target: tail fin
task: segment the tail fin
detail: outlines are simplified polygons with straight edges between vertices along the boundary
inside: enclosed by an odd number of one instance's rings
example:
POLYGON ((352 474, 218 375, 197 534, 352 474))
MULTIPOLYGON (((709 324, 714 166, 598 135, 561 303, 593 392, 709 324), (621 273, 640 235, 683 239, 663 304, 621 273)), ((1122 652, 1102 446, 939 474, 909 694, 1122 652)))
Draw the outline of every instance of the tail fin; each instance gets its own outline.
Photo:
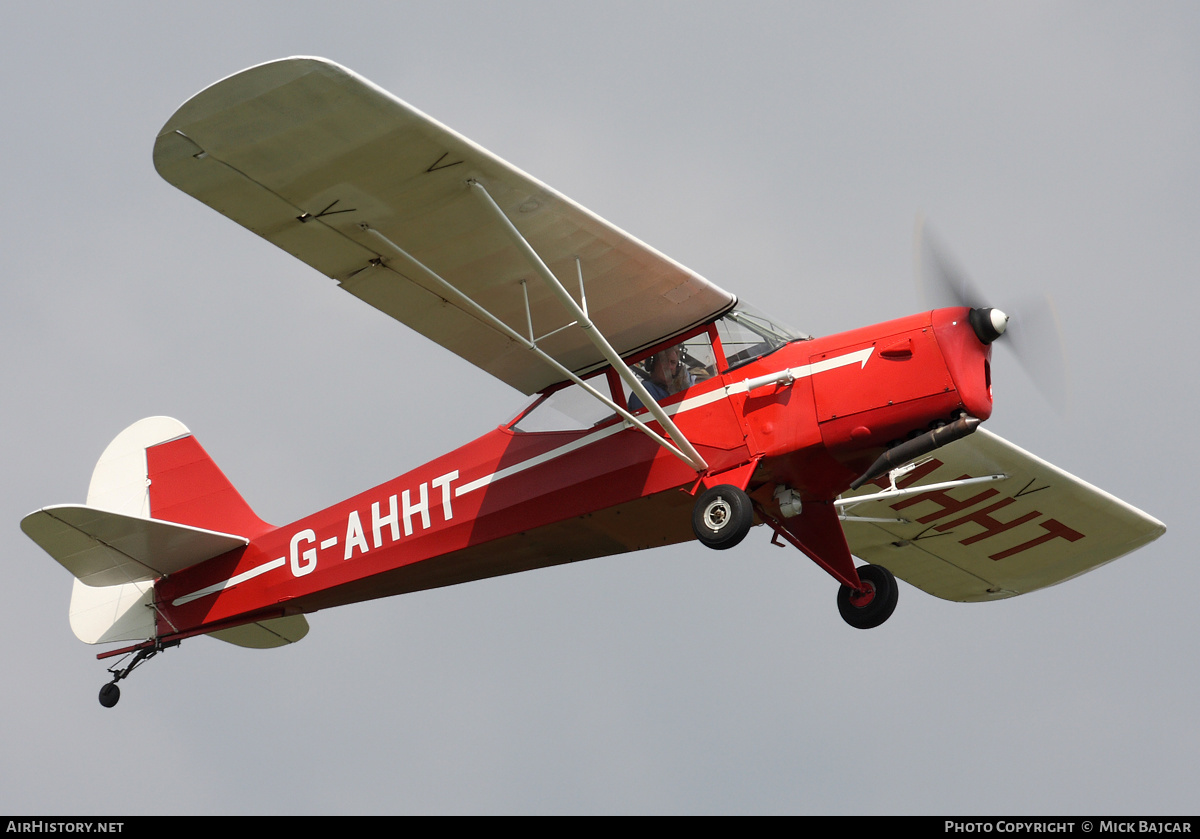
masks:
POLYGON ((91 644, 142 639, 156 636, 153 574, 136 575, 125 571, 139 551, 122 548, 120 534, 154 553, 156 531, 168 530, 173 552, 191 551, 194 559, 174 558, 189 563, 230 550, 228 535, 242 536, 241 543, 270 529, 252 510, 182 423, 164 416, 143 419, 124 430, 106 448, 94 470, 88 492, 86 507, 46 508, 28 516, 22 523, 24 531, 76 575, 70 609, 71 627, 79 639, 91 644), (96 570, 107 561, 104 551, 116 551, 115 568, 96 570), (125 582, 95 585, 96 580, 108 581, 112 574, 125 574, 125 582), (182 528, 136 521, 148 519, 187 526, 182 528), (97 538, 97 528, 105 528, 104 538, 97 538), (216 533, 194 532, 195 527, 216 533), (86 577, 93 585, 80 582, 86 577))
POLYGON ((118 435, 104 452, 96 466, 89 489, 87 505, 105 510, 240 535, 251 538, 273 528, 258 517, 183 424, 169 417, 152 417, 137 422, 118 435))

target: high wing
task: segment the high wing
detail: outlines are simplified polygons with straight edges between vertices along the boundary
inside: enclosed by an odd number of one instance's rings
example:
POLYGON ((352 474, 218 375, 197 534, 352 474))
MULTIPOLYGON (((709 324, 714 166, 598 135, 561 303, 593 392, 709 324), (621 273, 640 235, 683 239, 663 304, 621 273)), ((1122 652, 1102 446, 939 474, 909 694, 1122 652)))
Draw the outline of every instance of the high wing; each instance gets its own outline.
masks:
POLYGON ((528 395, 568 378, 514 333, 575 374, 603 365, 606 357, 580 328, 564 328, 577 321, 537 273, 478 188, 486 193, 618 353, 624 356, 713 318, 732 307, 736 298, 349 70, 323 59, 298 57, 255 66, 212 85, 181 106, 159 133, 153 154, 157 170, 169 182, 338 281, 343 288, 528 395))
POLYGON ((1014 596, 1068 580, 1143 546, 1166 531, 1160 521, 981 428, 973 434, 940 449, 897 481, 893 492, 886 477, 843 497, 844 531, 852 553, 869 562, 885 566, 897 576, 932 595, 955 601, 984 601, 1014 596), (874 499, 855 504, 855 496, 874 499))

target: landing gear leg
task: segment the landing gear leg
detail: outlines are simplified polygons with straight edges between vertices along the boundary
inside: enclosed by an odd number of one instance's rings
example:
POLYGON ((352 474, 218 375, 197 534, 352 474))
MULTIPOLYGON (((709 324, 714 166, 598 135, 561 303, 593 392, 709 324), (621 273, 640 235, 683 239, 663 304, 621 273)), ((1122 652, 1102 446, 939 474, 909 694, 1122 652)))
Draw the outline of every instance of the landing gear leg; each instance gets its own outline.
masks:
POLYGON ((858 591, 843 584, 838 591, 837 601, 840 614, 850 626, 861 629, 875 628, 885 622, 893 612, 898 602, 898 588, 894 575, 885 567, 874 565, 866 565, 856 569, 864 588, 858 591))
POLYGON ((133 659, 128 665, 122 668, 119 663, 116 667, 109 668, 108 672, 113 675, 113 679, 99 690, 99 702, 103 707, 108 708, 114 707, 120 699, 120 689, 117 683, 128 677, 133 670, 162 650, 174 646, 178 646, 181 642, 177 640, 164 644, 156 644, 137 650, 133 654, 133 659))

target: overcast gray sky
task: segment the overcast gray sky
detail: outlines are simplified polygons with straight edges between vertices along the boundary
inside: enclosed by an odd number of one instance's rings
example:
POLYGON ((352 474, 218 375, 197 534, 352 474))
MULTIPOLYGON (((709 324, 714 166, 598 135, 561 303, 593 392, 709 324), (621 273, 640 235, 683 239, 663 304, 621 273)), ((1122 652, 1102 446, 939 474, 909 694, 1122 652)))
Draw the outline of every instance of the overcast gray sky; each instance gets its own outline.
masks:
POLYGON ((0 617, 9 674, 0 722, 0 811, 43 813, 662 813, 1195 814, 1200 752, 1195 540, 1197 293, 1200 254, 1200 7, 1193 3, 1012 2, 998 3, 441 3, 38 3, 0 10, 0 89, 4 106, 0 379, 3 395, 1 520, 10 523, 0 617), (305 641, 280 651, 248 651, 202 637, 161 655, 127 681, 114 711, 95 702, 106 672, 67 626, 70 576, 18 530, 19 518, 43 504, 83 502, 94 461, 115 434, 144 415, 171 414, 187 424, 264 519, 282 524, 391 478, 506 421, 522 397, 343 292, 317 273, 159 180, 150 160, 156 130, 195 91, 246 66, 293 54, 323 55, 350 67, 725 288, 819 335, 918 311, 911 274, 913 217, 925 211, 957 258, 1000 303, 1045 290, 1055 297, 1070 351, 1073 410, 1056 415, 1008 355, 996 357, 993 431, 1153 514, 1170 528, 1153 546, 1060 587, 989 605, 947 604, 903 584, 897 613, 879 630, 853 631, 836 615, 834 581, 797 552, 771 547, 763 529, 728 553, 689 544, 317 613, 305 641))

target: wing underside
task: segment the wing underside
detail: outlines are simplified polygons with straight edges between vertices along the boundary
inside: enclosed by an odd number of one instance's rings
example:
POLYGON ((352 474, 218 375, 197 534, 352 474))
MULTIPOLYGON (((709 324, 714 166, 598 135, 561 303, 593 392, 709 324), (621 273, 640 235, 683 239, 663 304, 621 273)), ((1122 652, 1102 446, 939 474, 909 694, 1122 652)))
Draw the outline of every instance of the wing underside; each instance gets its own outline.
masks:
POLYGON ((478 307, 536 345, 566 369, 579 373, 605 363, 601 354, 536 274, 473 185, 481 186, 562 285, 586 308, 592 321, 623 356, 720 315, 736 301, 730 295, 543 184, 350 71, 323 59, 290 58, 254 67, 214 84, 185 103, 161 130, 154 151, 155 165, 163 178, 339 282, 343 288, 522 391, 530 394, 563 380, 565 376, 479 314, 478 307))
POLYGON ((874 495, 887 486, 887 478, 845 496, 843 527, 853 555, 890 569, 895 575, 933 595, 954 601, 983 601, 1014 596, 1068 580, 1141 547, 1166 532, 1160 521, 981 428, 974 434, 938 450, 934 456, 920 463, 895 485, 901 490, 948 484, 939 488, 880 497, 854 505, 852 497, 874 495))

